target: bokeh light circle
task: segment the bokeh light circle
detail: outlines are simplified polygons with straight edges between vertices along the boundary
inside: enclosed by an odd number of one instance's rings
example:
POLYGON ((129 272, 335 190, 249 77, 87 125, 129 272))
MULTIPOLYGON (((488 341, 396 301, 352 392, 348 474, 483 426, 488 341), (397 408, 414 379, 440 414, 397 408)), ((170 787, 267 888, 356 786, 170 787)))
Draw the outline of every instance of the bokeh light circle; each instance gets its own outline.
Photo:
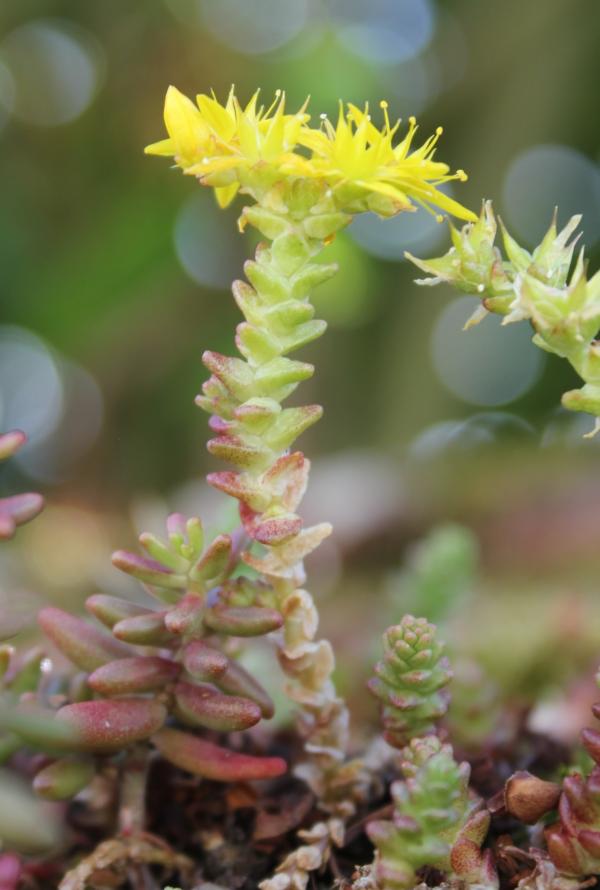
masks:
POLYGON ((506 174, 503 186, 504 215, 509 228, 513 228, 516 235, 531 244, 537 244, 549 226, 555 206, 559 208, 559 223, 564 225, 573 214, 582 214, 585 241, 588 246, 600 240, 600 168, 590 159, 574 148, 564 145, 543 144, 531 147, 514 158, 506 174))
POLYGON ((218 40, 235 51, 248 55, 265 53, 275 50, 287 44, 302 32, 307 22, 309 10, 308 0, 253 0, 252 4, 244 0, 198 0, 198 10, 202 23, 218 40))
POLYGON ((229 289, 233 275, 241 271, 244 258, 244 242, 238 233, 232 213, 219 210, 212 194, 207 190, 201 189, 182 205, 175 222, 174 233, 175 250, 181 264, 189 276, 200 285, 210 288, 229 289))
POLYGON ((4 325, 0 330, 0 429, 23 429, 31 439, 43 439, 54 431, 63 411, 64 404, 62 383, 57 363, 41 339, 25 329, 4 325))
POLYGON ((509 403, 526 393, 538 379, 544 363, 545 355, 531 343, 531 330, 527 324, 514 324, 502 326, 499 316, 490 315, 477 327, 467 332, 463 331, 463 326, 476 307, 476 301, 469 297, 459 297, 446 305, 435 322, 431 338, 431 351, 433 363, 440 380, 449 391, 463 401, 479 406, 494 406, 509 403))
POLYGON ((383 219, 372 213, 359 214, 354 220, 348 230, 353 240, 372 256, 389 261, 402 261, 407 250, 416 254, 428 255, 444 244, 448 237, 448 228, 436 221, 435 217, 422 209, 413 212, 406 212, 389 219, 383 219))
MULTIPOLYGON (((91 103, 99 87, 103 71, 103 57, 99 45, 90 33, 70 23, 52 19, 38 19, 19 26, 8 34, 0 45, 0 62, 9 72, 13 83, 10 111, 27 123, 40 126, 55 126, 68 123, 82 114, 91 103)), ((0 89, 0 103, 4 104, 4 90, 0 89)))
POLYGON ((494 445, 501 440, 530 438, 535 436, 535 429, 522 418, 506 411, 477 412, 465 420, 448 420, 433 424, 419 433, 409 446, 409 458, 417 460, 430 460, 449 453, 466 452, 494 445))
POLYGON ((433 7, 429 0, 372 0, 368 3, 358 0, 332 0, 331 13, 334 19, 336 37, 347 49, 365 60, 379 64, 391 64, 404 61, 418 55, 431 41, 435 27, 435 16, 433 7))

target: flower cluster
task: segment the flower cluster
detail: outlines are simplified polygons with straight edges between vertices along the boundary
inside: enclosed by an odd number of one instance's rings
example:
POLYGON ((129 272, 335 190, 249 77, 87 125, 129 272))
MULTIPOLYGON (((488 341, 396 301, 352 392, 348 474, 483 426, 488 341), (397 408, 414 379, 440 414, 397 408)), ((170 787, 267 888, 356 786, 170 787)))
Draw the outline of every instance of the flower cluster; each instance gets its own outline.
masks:
POLYGON ((164 115, 168 138, 146 147, 149 154, 172 156, 184 172, 198 177, 203 184, 214 187, 219 204, 226 207, 240 187, 257 197, 279 181, 291 178, 303 178, 319 182, 330 195, 337 209, 353 213, 369 209, 385 217, 420 206, 442 209, 462 219, 476 219, 472 213, 440 190, 440 186, 452 180, 465 181, 466 175, 461 169, 452 175, 446 164, 433 159, 442 128, 417 148, 413 147, 418 124, 411 118, 405 136, 394 144, 400 122, 390 125, 386 102, 381 102, 385 122, 380 130, 374 125, 367 105, 362 111, 350 103, 346 109, 341 103, 336 127, 323 115, 319 128, 310 128, 307 111, 308 99, 296 114, 285 114, 285 95, 279 92, 271 106, 266 109, 258 104, 258 91, 243 108, 232 88, 224 106, 214 96, 198 95, 196 105, 174 87, 170 87, 166 95, 164 115), (309 158, 301 150, 308 149, 309 158))
POLYGON ((571 239, 580 221, 580 216, 573 217, 561 231, 557 230, 555 217, 541 242, 532 253, 519 246, 504 228, 502 233, 506 259, 495 244, 497 225, 490 202, 483 205, 480 219, 474 224, 467 224, 460 232, 451 227, 453 246, 445 256, 423 261, 407 254, 408 258, 433 277, 417 282, 423 284, 449 283, 464 292, 479 297, 483 303, 467 325, 481 321, 489 311, 504 316, 504 324, 528 319, 534 331, 533 342, 542 349, 567 359, 583 380, 585 385, 562 395, 562 404, 568 409, 592 414, 597 419, 591 436, 600 429, 600 348, 596 339, 600 324, 600 272, 588 279, 582 249, 573 265, 573 256, 577 238, 571 239))

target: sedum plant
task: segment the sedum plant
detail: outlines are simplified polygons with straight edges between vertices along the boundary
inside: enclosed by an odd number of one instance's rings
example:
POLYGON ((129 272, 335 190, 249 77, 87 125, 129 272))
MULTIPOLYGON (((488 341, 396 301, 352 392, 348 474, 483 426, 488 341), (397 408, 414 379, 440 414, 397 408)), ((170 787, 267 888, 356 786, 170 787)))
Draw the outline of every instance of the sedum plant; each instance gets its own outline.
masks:
POLYGON ((534 330, 533 341, 535 345, 568 361, 584 382, 582 387, 565 393, 562 398, 562 405, 569 410, 589 413, 596 418, 594 429, 587 435, 592 436, 600 429, 600 355, 596 338, 600 323, 600 272, 588 279, 583 248, 578 254, 575 264, 571 267, 578 236, 572 238, 581 220, 581 216, 574 216, 561 231, 557 230, 556 215, 540 244, 531 253, 519 246, 502 225, 502 239, 505 256, 496 244, 497 222, 490 202, 485 202, 478 222, 467 224, 460 232, 451 226, 452 248, 441 258, 422 260, 406 254, 419 268, 432 276, 417 283, 431 285, 444 282, 480 299, 482 304, 466 325, 480 322, 489 311, 503 316, 503 325, 527 319, 534 330))
POLYGON ((464 886, 495 888, 498 883, 490 851, 483 853, 481 847, 488 831, 490 816, 480 801, 469 792, 469 767, 467 763, 458 764, 454 758, 451 746, 441 742, 436 735, 424 738, 414 738, 404 751, 401 769, 404 778, 393 783, 391 788, 393 811, 392 820, 375 820, 368 823, 367 832, 377 851, 371 873, 374 886, 383 890, 408 890, 418 884, 417 871, 425 866, 436 869, 464 886))
POLYGON ((436 628, 424 619, 406 615, 399 625, 388 628, 383 637, 383 659, 375 665, 375 676, 368 682, 368 688, 381 702, 381 720, 386 741, 395 747, 402 748, 414 738, 435 733, 437 721, 447 712, 449 698, 446 688, 452 676, 448 660, 443 656, 444 646, 436 637, 436 628))
POLYGON ((360 762, 347 763, 348 713, 332 682, 334 658, 329 641, 316 639, 318 616, 312 596, 304 589, 303 559, 332 531, 327 522, 305 529, 297 511, 308 480, 309 463, 301 451, 291 449, 296 438, 321 417, 321 406, 281 407, 301 382, 312 376, 314 368, 287 355, 324 333, 326 323, 315 319, 310 297, 312 289, 335 274, 336 266, 315 261, 320 253, 357 212, 373 211, 386 218, 422 205, 452 212, 467 220, 474 215, 437 188, 446 181, 466 178, 462 170, 452 175, 447 166, 432 159, 442 129, 415 149, 416 122, 411 118, 407 133, 397 140, 399 122, 391 125, 383 102, 384 127, 376 128, 367 109, 341 106, 336 126, 323 115, 319 126, 311 128, 305 104, 296 114, 286 114, 284 94, 278 94, 269 109, 259 105, 258 92, 244 108, 232 89, 224 106, 213 96, 199 95, 195 104, 171 86, 165 101, 165 123, 169 138, 146 148, 147 153, 170 156, 185 173, 214 189, 219 204, 226 206, 238 192, 245 198, 238 226, 254 226, 265 239, 244 269, 248 281, 235 281, 232 293, 245 319, 237 328, 235 341, 240 358, 205 352, 203 360, 211 375, 197 403, 211 415, 210 425, 215 434, 207 446, 213 455, 232 464, 234 469, 209 474, 209 483, 240 501, 240 521, 252 545, 242 555, 243 562, 258 574, 284 619, 278 657, 287 678, 286 692, 299 707, 299 720, 308 759, 299 772, 315 792, 328 819, 304 837, 309 841, 285 861, 275 879, 263 883, 264 890, 306 886, 309 871, 325 863, 331 841, 341 843, 344 824, 365 791, 360 762))
MULTIPOLYGON (((319 256, 356 214, 371 211, 385 218, 423 206, 435 214, 448 213, 468 222, 461 232, 451 228, 454 247, 445 258, 416 262, 438 281, 449 281, 484 300, 473 320, 492 310, 511 322, 526 317, 534 325, 536 344, 566 357, 581 374, 585 386, 563 398, 568 407, 600 415, 595 365, 596 277, 586 280, 581 254, 571 275, 573 221, 559 234, 554 223, 540 246, 530 255, 504 233, 506 260, 494 245, 496 223, 489 203, 478 218, 438 188, 466 176, 433 159, 442 129, 418 146, 414 119, 402 135, 382 102, 383 123, 377 128, 367 107, 341 106, 335 125, 324 115, 312 126, 306 105, 290 115, 282 93, 265 109, 256 93, 244 107, 232 89, 224 105, 213 95, 199 95, 195 104, 171 86, 164 103, 167 138, 148 147, 147 153, 174 158, 175 166, 213 190, 221 207, 241 196, 239 227, 253 226, 263 238, 232 292, 243 317, 234 334, 238 355, 203 354, 209 376, 196 403, 210 415, 210 454, 229 465, 210 472, 208 482, 239 503, 239 528, 208 539, 199 518, 170 515, 164 538, 142 533, 139 552, 117 551, 113 565, 139 581, 148 595, 145 605, 99 593, 86 600, 92 621, 51 606, 41 611, 40 626, 61 657, 50 663, 44 651, 0 649, 0 763, 31 777, 36 794, 52 802, 90 800, 101 787, 94 831, 104 839, 94 851, 78 858, 59 884, 59 890, 156 885, 156 877, 177 875, 184 884, 209 887, 186 854, 146 831, 145 807, 149 767, 158 756, 185 774, 238 786, 227 799, 233 809, 247 810, 261 796, 238 783, 280 778, 289 766, 264 734, 242 744, 228 737, 273 716, 273 702, 258 680, 235 660, 241 639, 267 636, 276 647, 288 697, 296 707, 303 751, 294 771, 312 792, 296 813, 280 813, 279 835, 303 826, 276 866, 275 873, 258 884, 262 890, 304 890, 329 865, 338 885, 348 887, 336 856, 366 834, 374 849, 373 863, 359 868, 354 890, 402 890, 437 885, 453 889, 510 887, 568 890, 589 886, 600 869, 599 736, 592 730, 582 740, 596 766, 559 784, 522 768, 535 762, 531 733, 497 752, 483 722, 472 732, 463 732, 463 745, 481 744, 476 771, 453 754, 446 717, 452 673, 434 624, 410 614, 384 632, 383 654, 367 687, 379 702, 384 739, 359 756, 350 750, 348 708, 332 682, 335 662, 331 644, 318 636, 319 611, 306 586, 304 560, 332 531, 327 521, 305 529, 299 510, 311 467, 295 440, 322 416, 322 407, 284 404, 315 369, 290 355, 326 331, 311 302, 311 291, 337 271, 319 256), (482 785, 495 793, 484 807, 482 785), (541 820, 549 822, 542 846, 541 820)), ((430 541, 404 580, 416 601, 443 621, 463 593, 473 564, 473 541, 455 528, 430 541)), ((42 507, 36 495, 0 501, 0 536, 7 537, 42 507)), ((13 850, 0 853, 0 883, 15 888, 22 877, 17 855, 28 845, 12 839, 13 850)), ((463 684, 463 716, 484 711, 488 703, 463 684)), ((33 847, 64 842, 60 832, 31 831, 33 847)), ((0 437, 0 457, 9 456, 23 441, 22 433, 0 437)), ((201 843, 220 851, 219 831, 197 831, 201 843)), ((17 799, 1 773, 0 802, 17 799)), ((28 819, 44 813, 21 795, 28 819)), ((0 819, 1 842, 12 840, 0 819)), ((203 791, 187 777, 194 797, 203 791)))

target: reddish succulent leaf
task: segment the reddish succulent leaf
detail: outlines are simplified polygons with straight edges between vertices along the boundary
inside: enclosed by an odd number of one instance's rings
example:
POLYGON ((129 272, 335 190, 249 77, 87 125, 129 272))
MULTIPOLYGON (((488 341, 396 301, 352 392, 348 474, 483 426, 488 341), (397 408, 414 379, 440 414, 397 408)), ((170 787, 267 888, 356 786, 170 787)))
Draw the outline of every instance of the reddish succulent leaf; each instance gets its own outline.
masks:
POLYGON ((19 430, 13 430, 0 435, 0 460, 4 460, 12 456, 24 445, 27 440, 25 433, 19 430))
POLYGON ((115 552, 112 557, 113 565, 122 571, 135 577, 141 582, 169 589, 184 589, 186 582, 185 575, 175 573, 158 562, 127 551, 120 550, 115 552))
POLYGON ((278 757, 259 757, 238 753, 178 730, 167 728, 161 730, 153 736, 152 741, 163 756, 172 763, 180 768, 196 775, 216 781, 229 782, 259 780, 272 778, 282 775, 287 769, 286 761, 278 757))
POLYGON ((85 605, 89 612, 105 625, 111 629, 118 622, 126 618, 149 613, 153 611, 134 602, 110 595, 100 594, 96 594, 87 598, 85 605))
POLYGON ((201 629, 204 606, 204 599, 197 594, 191 593, 187 593, 175 607, 167 612, 165 616, 165 625, 169 632, 179 635, 186 634, 192 634, 201 629))
POLYGON ((117 751, 129 745, 147 738, 154 734, 164 723, 167 713, 163 705, 153 700, 141 699, 113 699, 88 701, 64 706, 56 714, 56 720, 71 727, 75 731, 77 738, 74 746, 77 750, 101 753, 117 751))
POLYGON ((93 672, 88 678, 88 684, 96 692, 102 695, 109 696, 148 692, 160 689, 176 678, 181 670, 180 665, 171 660, 155 656, 140 656, 112 661, 93 672))
POLYGON ((203 727, 223 732, 244 730, 254 725, 261 719, 261 710, 255 702, 243 697, 226 695, 205 684, 194 685, 185 681, 177 684, 175 691, 177 710, 180 716, 191 725, 203 727))
POLYGON ((200 640, 196 640, 189 643, 185 648, 183 655, 183 663, 188 673, 198 680, 213 680, 226 672, 230 660, 220 651, 200 640))
POLYGON ((219 633, 236 636, 259 636, 280 628, 284 622, 280 613, 273 609, 250 606, 244 607, 229 607, 219 605, 205 611, 204 622, 209 629, 219 633))
POLYGON ((24 493, 0 499, 0 539, 8 539, 14 534, 16 527, 27 522, 37 516, 43 507, 43 500, 42 496, 36 493, 24 493))
POLYGON ((71 798, 90 783, 95 774, 95 767, 92 758, 78 756, 71 756, 54 761, 37 773, 33 782, 33 788, 40 796, 50 800, 61 800, 71 798))
POLYGON ((258 681, 236 661, 229 660, 226 671, 212 680, 218 688, 230 695, 240 695, 252 700, 258 705, 264 718, 271 718, 274 713, 274 703, 266 691, 258 681))
POLYGON ((116 638, 136 645, 160 646, 170 643, 173 638, 165 625, 165 611, 157 611, 134 616, 120 621, 113 627, 113 633, 116 638))
POLYGON ((38 617, 39 623, 46 634, 63 654, 82 670, 91 671, 116 658, 124 658, 135 653, 130 648, 82 619, 55 607, 48 607, 41 610, 38 617))

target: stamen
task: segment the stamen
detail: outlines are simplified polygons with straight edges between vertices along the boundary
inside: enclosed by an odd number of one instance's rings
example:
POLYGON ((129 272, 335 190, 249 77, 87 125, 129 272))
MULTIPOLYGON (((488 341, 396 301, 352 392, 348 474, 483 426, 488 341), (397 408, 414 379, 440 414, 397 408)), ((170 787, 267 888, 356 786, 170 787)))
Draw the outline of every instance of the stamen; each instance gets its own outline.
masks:
POLYGON ((390 125, 388 113, 388 102, 385 100, 381 100, 380 106, 383 111, 384 115, 385 128, 386 132, 390 133, 390 125))

